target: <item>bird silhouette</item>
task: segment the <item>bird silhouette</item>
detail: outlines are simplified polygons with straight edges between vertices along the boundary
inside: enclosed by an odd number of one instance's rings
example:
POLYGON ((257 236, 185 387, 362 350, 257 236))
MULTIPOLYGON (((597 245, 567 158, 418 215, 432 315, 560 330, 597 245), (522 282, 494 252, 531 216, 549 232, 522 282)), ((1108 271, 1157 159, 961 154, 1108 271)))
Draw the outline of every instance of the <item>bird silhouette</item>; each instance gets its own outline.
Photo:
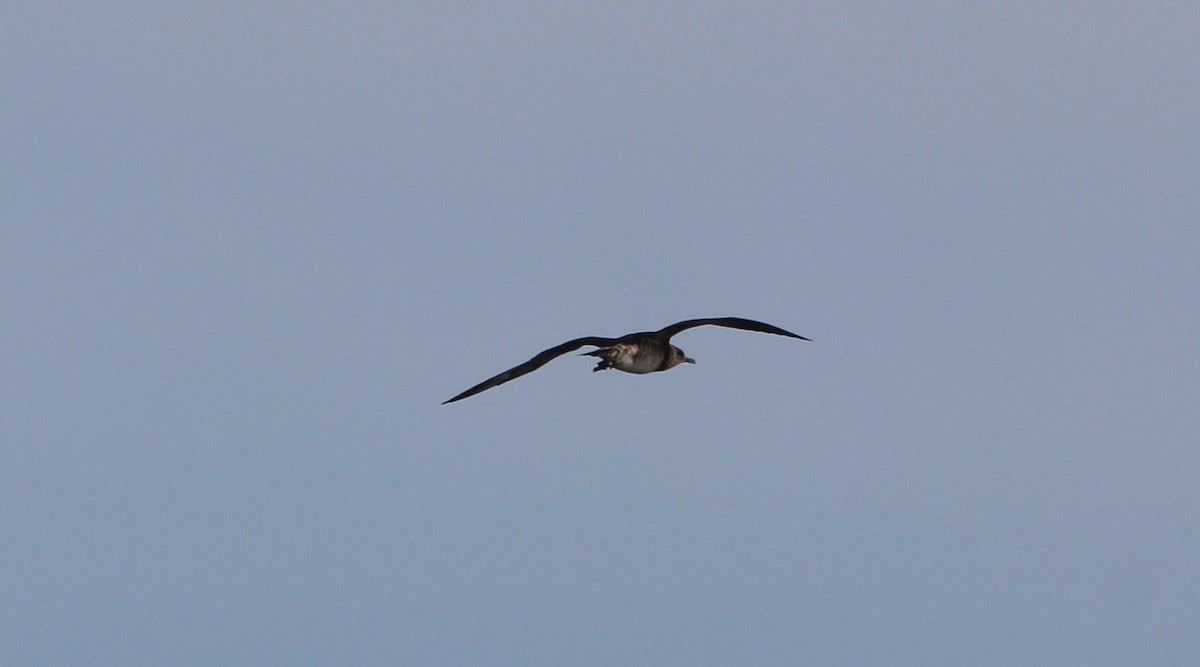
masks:
POLYGON ((629 373, 643 374, 668 370, 682 363, 696 363, 668 341, 675 335, 690 328, 709 325, 773 334, 808 341, 812 340, 766 323, 735 317, 685 320, 652 332, 637 332, 614 338, 600 337, 584 337, 571 340, 542 351, 527 361, 492 377, 443 402, 443 405, 464 399, 536 370, 557 357, 585 346, 591 346, 599 348, 580 355, 600 357, 601 361, 593 368, 593 372, 611 368, 629 373))

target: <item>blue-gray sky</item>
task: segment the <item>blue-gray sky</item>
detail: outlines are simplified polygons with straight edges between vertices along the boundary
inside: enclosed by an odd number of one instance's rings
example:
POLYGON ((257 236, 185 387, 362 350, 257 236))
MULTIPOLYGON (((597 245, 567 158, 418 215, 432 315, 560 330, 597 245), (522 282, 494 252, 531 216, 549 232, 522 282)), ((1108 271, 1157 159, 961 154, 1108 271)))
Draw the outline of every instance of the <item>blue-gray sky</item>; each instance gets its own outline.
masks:
POLYGON ((1173 2, 854 3, 435 3, 19 3, 0 20, 0 599, 0 664, 9 665, 518 665, 1192 665, 1200 651, 1200 223, 1200 7, 1173 2), (721 314, 759 318, 813 338, 813 343, 706 327, 675 339, 699 364, 648 376, 590 372, 589 360, 564 356, 538 372, 449 407, 439 402, 548 346, 580 335, 612 335, 721 314))

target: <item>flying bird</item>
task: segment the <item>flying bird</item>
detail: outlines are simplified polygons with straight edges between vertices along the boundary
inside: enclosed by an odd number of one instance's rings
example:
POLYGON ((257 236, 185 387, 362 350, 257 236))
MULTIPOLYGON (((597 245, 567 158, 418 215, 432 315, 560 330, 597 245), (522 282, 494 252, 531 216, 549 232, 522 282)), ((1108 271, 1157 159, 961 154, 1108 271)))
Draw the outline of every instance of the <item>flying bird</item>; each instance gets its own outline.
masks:
POLYGON ((686 356, 682 350, 669 342, 672 336, 691 328, 709 325, 773 334, 808 341, 812 340, 772 325, 743 318, 728 317, 685 320, 652 332, 637 332, 615 338, 585 337, 574 339, 543 351, 527 361, 488 379, 443 402, 443 405, 464 399, 533 371, 557 357, 585 346, 591 346, 599 348, 579 355, 599 357, 601 361, 593 368, 593 372, 611 368, 634 374, 644 374, 668 370, 682 363, 696 363, 693 359, 686 356))

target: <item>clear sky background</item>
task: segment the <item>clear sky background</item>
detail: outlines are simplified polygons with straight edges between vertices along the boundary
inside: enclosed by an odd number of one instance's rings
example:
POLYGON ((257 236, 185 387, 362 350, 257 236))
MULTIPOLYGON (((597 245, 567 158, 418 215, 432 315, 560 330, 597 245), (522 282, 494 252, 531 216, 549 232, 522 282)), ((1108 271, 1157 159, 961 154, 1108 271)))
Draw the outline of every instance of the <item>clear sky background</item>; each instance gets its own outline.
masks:
POLYGON ((1001 3, 16 3, 0 17, 0 665, 1195 665, 1200 652, 1200 4, 1039 1, 1001 3), (441 401, 563 339, 658 328, 684 318, 732 315, 761 319, 815 339, 813 343, 709 327, 674 339, 699 364, 648 376, 590 372, 592 360, 565 356, 533 374, 448 407, 441 401))

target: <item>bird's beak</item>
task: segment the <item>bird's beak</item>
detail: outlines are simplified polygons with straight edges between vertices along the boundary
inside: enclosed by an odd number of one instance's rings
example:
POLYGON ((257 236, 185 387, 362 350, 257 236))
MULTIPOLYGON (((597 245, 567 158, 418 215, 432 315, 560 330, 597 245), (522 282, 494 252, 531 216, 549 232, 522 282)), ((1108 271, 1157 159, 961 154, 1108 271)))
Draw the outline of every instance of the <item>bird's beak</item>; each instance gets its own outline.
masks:
POLYGON ((689 357, 684 357, 683 361, 687 363, 696 364, 695 360, 689 357))

